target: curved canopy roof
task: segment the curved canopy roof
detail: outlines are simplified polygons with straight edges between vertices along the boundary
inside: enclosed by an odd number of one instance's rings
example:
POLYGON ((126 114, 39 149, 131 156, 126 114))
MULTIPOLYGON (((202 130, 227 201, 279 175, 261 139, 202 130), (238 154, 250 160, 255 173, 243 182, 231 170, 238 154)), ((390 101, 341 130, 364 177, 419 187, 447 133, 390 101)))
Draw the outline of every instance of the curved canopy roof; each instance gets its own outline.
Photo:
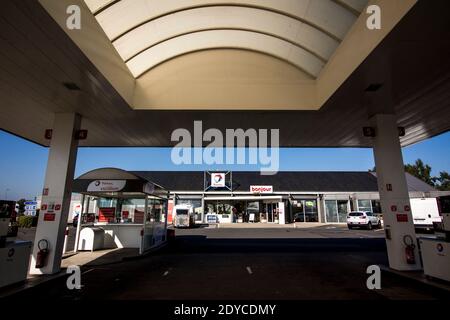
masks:
POLYGON ((167 196, 168 192, 161 186, 138 174, 116 168, 100 168, 98 169, 92 170, 80 176, 74 180, 73 188, 73 192, 85 194, 93 194, 101 196, 123 196, 123 193, 138 194, 148 194, 161 197, 167 196))
MULTIPOLYGON (((214 128, 224 132, 228 128, 280 129, 280 147, 372 147, 371 139, 363 136, 361 128, 370 125, 367 118, 378 113, 396 113, 399 126, 405 127, 406 135, 400 138, 403 147, 449 130, 450 54, 448 13, 450 9, 450 1, 370 0, 370 4, 378 4, 383 12, 382 30, 369 30, 366 26, 366 14, 364 9, 341 42, 337 27, 326 27, 335 22, 328 19, 306 21, 308 17, 317 17, 331 7, 356 16, 361 8, 354 5, 362 2, 345 0, 244 1, 213 2, 208 0, 198 1, 192 7, 182 0, 141 1, 88 1, 90 9, 83 0, 49 0, 27 1, 4 0, 0 13, 1 36, 0 93, 1 105, 0 128, 45 146, 51 143, 44 135, 46 129, 52 128, 55 113, 78 113, 82 118, 82 128, 89 131, 88 138, 79 142, 82 147, 115 146, 154 147, 170 147, 176 144, 170 139, 173 131, 185 127, 192 133, 193 121, 203 120, 203 131, 214 128), (325 65, 317 79, 312 79, 292 64, 267 54, 246 50, 224 48, 190 53, 160 64, 137 79, 133 77, 123 58, 130 63, 151 46, 156 49, 180 38, 210 31, 239 31, 271 38, 291 44, 307 57, 303 61, 322 61, 325 65), (117 39, 102 28, 100 19, 126 4, 130 7, 111 19, 113 26, 127 31, 122 22, 139 13, 152 13, 155 6, 162 6, 155 16, 160 23, 178 17, 184 27, 172 23, 171 27, 157 28, 129 47, 125 40, 146 25, 133 18, 133 31, 117 39), (81 9, 82 27, 79 31, 67 29, 67 7, 75 4, 81 9), (204 10, 216 10, 216 14, 188 19, 183 17, 204 10), (302 3, 308 3, 303 16, 297 14, 302 3), (145 39, 145 50, 135 57, 131 56, 140 49, 145 39), (379 86, 378 92, 366 92, 374 84, 379 86), (170 40, 159 42, 180 32, 184 34, 170 40), (232 15, 219 14, 225 10, 240 12, 232 15), (221 29, 212 29, 211 16, 221 29), (141 12, 130 10, 145 3, 141 12), (332 53, 333 41, 339 47, 332 53), (320 4, 325 10, 315 11, 320 4)), ((339 15, 329 15, 329 19, 338 19, 339 15)))
POLYGON ((297 67, 312 78, 316 79, 369 0, 230 0, 226 1, 212 0, 183 0, 171 1, 149 0, 85 0, 85 2, 128 67, 134 77, 138 78, 156 66, 181 55, 204 50, 229 48, 255 51, 279 58, 297 67))

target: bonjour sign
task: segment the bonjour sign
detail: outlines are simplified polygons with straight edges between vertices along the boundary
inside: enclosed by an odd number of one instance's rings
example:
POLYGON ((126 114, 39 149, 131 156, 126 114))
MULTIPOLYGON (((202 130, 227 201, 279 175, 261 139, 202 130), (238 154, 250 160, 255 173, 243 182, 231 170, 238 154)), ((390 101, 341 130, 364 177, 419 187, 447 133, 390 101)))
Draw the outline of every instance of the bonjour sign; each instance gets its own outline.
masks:
POLYGON ((258 186, 254 185, 256 186, 250 186, 250 192, 255 193, 262 193, 260 194, 269 193, 273 193, 273 186, 258 186))

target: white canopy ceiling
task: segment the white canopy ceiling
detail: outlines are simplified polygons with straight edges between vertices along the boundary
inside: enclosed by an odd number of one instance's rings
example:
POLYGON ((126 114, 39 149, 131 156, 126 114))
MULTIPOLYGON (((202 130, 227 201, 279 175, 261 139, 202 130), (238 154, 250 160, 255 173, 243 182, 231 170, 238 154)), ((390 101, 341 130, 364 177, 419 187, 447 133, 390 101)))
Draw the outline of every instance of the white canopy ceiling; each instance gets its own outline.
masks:
POLYGON ((209 0, 85 0, 85 2, 136 79, 161 63, 190 52, 221 48, 231 48, 261 52, 291 63, 315 80, 369 0, 231 0, 225 1, 209 0))

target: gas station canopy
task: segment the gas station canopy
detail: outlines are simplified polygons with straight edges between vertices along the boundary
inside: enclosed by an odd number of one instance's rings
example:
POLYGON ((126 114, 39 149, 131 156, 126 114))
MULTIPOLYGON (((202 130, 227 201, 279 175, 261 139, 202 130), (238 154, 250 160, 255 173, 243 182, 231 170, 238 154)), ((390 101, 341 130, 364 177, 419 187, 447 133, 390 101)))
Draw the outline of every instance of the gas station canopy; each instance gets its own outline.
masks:
POLYGON ((87 139, 79 141, 79 146, 100 146, 169 147, 176 144, 169 139, 174 129, 185 128, 192 132, 194 120, 203 120, 203 129, 216 128, 223 132, 228 128, 280 129, 280 146, 285 147, 372 147, 371 139, 363 136, 362 129, 373 115, 383 113, 395 114, 399 126, 405 127, 407 133, 400 139, 403 147, 449 130, 450 55, 448 1, 384 0, 231 0, 227 1, 85 0, 37 0, 33 1, 4 1, 0 17, 1 64, 0 69, 0 128, 44 146, 49 146, 50 142, 44 135, 45 129, 51 129, 56 113, 79 113, 82 119, 82 129, 89 130, 87 139), (367 6, 377 4, 381 9, 382 28, 378 31, 367 28, 367 6), (81 30, 67 29, 67 7, 77 4, 81 11, 81 30))

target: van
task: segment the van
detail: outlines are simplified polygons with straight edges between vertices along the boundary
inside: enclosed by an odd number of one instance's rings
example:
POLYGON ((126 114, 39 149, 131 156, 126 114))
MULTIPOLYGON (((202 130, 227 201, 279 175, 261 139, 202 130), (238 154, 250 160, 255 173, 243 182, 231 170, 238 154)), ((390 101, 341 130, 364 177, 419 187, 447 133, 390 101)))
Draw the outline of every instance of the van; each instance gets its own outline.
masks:
POLYGON ((411 211, 413 218, 414 226, 416 229, 427 230, 433 230, 433 223, 437 223, 441 222, 441 217, 439 211, 438 204, 436 198, 411 198, 410 201, 411 207, 411 211))
POLYGON ((188 228, 193 227, 195 223, 194 214, 194 209, 192 205, 184 204, 180 204, 182 205, 178 205, 174 206, 173 213, 173 224, 175 228, 188 228))

